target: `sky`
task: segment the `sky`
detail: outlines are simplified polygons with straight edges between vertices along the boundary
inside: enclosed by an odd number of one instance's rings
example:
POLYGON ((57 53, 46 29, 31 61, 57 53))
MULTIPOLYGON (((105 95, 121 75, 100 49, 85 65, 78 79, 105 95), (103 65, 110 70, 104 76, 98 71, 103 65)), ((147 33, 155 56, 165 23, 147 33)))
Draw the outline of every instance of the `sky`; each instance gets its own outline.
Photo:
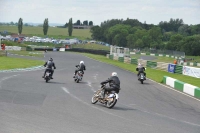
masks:
POLYGON ((137 19, 141 22, 144 23, 157 25, 162 21, 169 21, 171 17, 174 19, 178 18, 183 20, 185 24, 200 24, 200 0, 0 0, 0 22, 18 22, 19 18, 23 18, 23 23, 39 23, 43 24, 45 18, 48 18, 49 24, 52 23, 64 24, 69 21, 70 18, 72 18, 74 24, 78 19, 82 22, 86 20, 93 21, 93 25, 100 25, 104 21, 114 19, 121 19, 126 20, 127 18, 132 19, 137 19))

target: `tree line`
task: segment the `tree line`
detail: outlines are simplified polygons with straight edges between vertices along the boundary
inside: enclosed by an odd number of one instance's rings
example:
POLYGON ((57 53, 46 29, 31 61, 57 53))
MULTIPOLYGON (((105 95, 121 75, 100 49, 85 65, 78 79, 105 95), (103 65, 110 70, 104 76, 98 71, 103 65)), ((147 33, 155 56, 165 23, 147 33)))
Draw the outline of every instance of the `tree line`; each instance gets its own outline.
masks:
MULTIPOLYGON (((79 20, 77 20, 76 23, 72 23, 72 25, 85 26, 93 26, 93 21, 89 21, 88 23, 88 20, 83 21, 83 23, 79 20)), ((59 28, 67 28, 69 24, 69 23, 64 24, 66 25, 60 26, 56 26, 59 28)))
MULTIPOLYGON (((73 25, 82 25, 89 26, 93 26, 93 22, 91 21, 90 20, 88 24, 88 20, 83 21, 83 22, 82 24, 80 20, 76 20, 78 21, 75 23, 72 22, 72 18, 70 18, 68 23, 67 23, 63 26, 56 26, 59 28, 68 28, 68 32, 69 36, 72 36, 73 29, 73 25)), ((18 26, 18 33, 21 34, 22 32, 23 26, 34 26, 27 23, 23 24, 23 19, 21 18, 19 18, 18 22, 14 23, 15 22, 5 23, 0 23, 0 25, 13 25, 18 26)), ((49 18, 45 18, 44 23, 42 25, 38 25, 42 27, 43 27, 43 34, 46 35, 47 35, 49 26, 48 19, 49 18)))
MULTIPOLYGON (((21 18, 19 18, 18 23, 14 23, 12 22, 9 24, 15 24, 13 25, 17 24, 18 28, 18 33, 21 34, 22 34, 24 24, 23 23, 23 19, 21 18)), ((47 35, 49 26, 49 23, 48 18, 45 18, 44 23, 43 21, 43 25, 39 25, 43 27, 43 34, 46 35, 47 35)), ((67 28, 68 26, 68 32, 69 36, 72 36, 73 26, 72 18, 70 18, 68 24, 67 28)))
POLYGON ((140 22, 136 19, 131 19, 127 18, 126 20, 120 19, 115 19, 109 20, 102 22, 100 26, 95 26, 91 28, 92 38, 96 40, 106 42, 112 45, 131 48, 140 49, 149 48, 165 50, 182 51, 186 53, 188 55, 196 55, 194 56, 200 55, 200 24, 195 25, 191 25, 185 24, 184 23, 182 19, 173 19, 171 18, 168 22, 166 21, 162 21, 157 25, 142 23, 140 22))

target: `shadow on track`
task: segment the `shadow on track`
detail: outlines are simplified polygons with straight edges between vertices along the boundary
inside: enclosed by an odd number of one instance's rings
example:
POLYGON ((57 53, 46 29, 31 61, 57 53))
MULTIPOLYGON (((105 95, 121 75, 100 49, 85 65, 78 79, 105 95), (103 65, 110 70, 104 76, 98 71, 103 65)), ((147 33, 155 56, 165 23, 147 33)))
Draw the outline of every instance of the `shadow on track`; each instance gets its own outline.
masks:
MULTIPOLYGON (((115 110, 126 111, 131 110, 135 110, 136 111, 138 109, 134 109, 130 107, 131 108, 125 107, 121 107, 117 106, 117 103, 116 106, 115 106, 111 109, 115 110)), ((99 104, 95 104, 102 107, 107 108, 106 105, 104 105, 100 103, 97 103, 99 104)), ((95 105, 94 104, 94 106, 95 106, 95 105)))
MULTIPOLYGON (((48 83, 53 84, 67 84, 65 83, 57 82, 53 81, 49 81, 48 83)), ((46 82, 44 81, 43 81, 44 83, 46 82)))

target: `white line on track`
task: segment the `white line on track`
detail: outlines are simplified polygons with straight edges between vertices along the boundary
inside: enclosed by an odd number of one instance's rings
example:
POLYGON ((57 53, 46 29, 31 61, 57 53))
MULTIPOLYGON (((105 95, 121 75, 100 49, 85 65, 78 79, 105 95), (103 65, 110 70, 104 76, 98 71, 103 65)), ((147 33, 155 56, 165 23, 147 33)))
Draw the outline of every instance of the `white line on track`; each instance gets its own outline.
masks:
POLYGON ((88 81, 87 84, 94 93, 95 91, 92 86, 91 84, 92 83, 88 81))
POLYGON ((91 104, 89 104, 86 102, 85 102, 74 95, 70 93, 67 89, 68 88, 62 87, 61 88, 72 97, 78 101, 88 106, 101 111, 110 115, 123 119, 129 121, 135 122, 135 123, 147 126, 153 126, 148 124, 138 122, 133 120, 128 119, 118 115, 108 112, 102 109, 98 108, 94 106, 91 106, 91 104))
MULTIPOLYGON (((149 80, 153 82, 163 86, 177 92, 189 97, 198 101, 200 101, 200 99, 198 99, 194 97, 189 95, 189 94, 176 90, 175 89, 165 85, 157 82, 151 79, 147 78, 149 80)), ((100 61, 86 56, 88 58, 102 63, 114 66, 115 67, 117 67, 123 70, 133 73, 133 72, 132 72, 128 70, 123 69, 117 66, 115 66, 111 64, 100 61)), ((135 74, 136 73, 134 73, 134 74, 135 74)))
POLYGON ((60 87, 67 93, 70 94, 68 90, 66 90, 68 89, 64 87, 60 87))

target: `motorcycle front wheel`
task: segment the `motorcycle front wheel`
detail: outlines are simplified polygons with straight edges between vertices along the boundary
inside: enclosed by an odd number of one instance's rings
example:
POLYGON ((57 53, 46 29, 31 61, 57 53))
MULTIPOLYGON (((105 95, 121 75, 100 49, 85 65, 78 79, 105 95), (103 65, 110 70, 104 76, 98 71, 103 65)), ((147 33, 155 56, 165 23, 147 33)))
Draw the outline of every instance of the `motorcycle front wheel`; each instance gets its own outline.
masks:
POLYGON ((96 94, 94 94, 91 100, 91 103, 94 104, 98 102, 98 98, 97 98, 96 94))

